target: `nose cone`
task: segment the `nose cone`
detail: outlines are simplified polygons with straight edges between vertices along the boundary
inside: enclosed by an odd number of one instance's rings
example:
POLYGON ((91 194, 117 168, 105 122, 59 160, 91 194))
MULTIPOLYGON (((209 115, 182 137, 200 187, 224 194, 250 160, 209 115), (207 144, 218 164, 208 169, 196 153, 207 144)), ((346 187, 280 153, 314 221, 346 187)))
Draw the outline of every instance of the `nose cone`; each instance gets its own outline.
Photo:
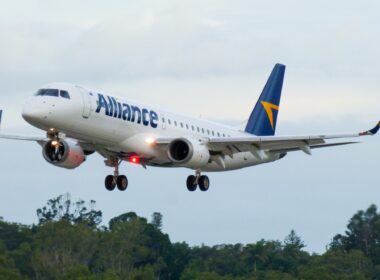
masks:
POLYGON ((22 118, 23 116, 24 120, 31 124, 34 124, 40 122, 44 119, 44 115, 42 111, 36 106, 30 103, 28 103, 23 106, 22 114, 22 118))

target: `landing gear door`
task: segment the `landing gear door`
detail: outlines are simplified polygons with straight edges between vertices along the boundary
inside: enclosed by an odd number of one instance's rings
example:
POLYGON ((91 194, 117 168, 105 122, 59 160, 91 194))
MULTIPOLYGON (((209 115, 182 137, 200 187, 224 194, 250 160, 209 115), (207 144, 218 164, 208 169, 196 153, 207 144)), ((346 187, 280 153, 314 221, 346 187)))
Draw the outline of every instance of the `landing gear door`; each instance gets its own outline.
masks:
POLYGON ((90 117, 92 110, 91 96, 92 94, 86 90, 80 87, 78 87, 79 91, 81 92, 83 103, 83 108, 82 117, 86 119, 87 119, 90 117))

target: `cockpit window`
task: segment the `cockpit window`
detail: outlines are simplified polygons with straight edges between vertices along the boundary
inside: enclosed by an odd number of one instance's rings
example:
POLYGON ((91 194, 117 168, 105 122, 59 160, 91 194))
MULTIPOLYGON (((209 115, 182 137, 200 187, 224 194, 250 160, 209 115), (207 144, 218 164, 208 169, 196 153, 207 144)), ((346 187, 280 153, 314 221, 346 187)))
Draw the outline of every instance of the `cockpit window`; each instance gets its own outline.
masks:
POLYGON ((60 90, 60 96, 64 98, 70 99, 70 96, 68 92, 63 90, 60 90))
POLYGON ((46 96, 59 97, 59 96, 63 98, 70 99, 70 95, 69 95, 68 91, 55 89, 41 89, 36 92, 38 93, 35 93, 35 96, 46 96))
POLYGON ((35 95, 36 96, 51 96, 56 97, 60 96, 58 94, 58 89, 40 89, 40 91, 39 89, 35 95))
POLYGON ((39 89, 35 94, 34 96, 43 96, 45 91, 45 89, 39 89))

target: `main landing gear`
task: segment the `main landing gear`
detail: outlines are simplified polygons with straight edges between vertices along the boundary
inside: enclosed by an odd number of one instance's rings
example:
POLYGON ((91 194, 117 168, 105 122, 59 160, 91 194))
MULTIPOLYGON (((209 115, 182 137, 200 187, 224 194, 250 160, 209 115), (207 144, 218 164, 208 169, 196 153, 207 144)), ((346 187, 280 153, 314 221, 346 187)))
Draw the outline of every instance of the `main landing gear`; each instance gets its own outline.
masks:
POLYGON ((110 175, 106 176, 105 181, 105 186, 107 190, 112 191, 117 187, 120 191, 124 191, 127 189, 128 185, 128 180, 126 176, 124 175, 119 175, 119 166, 122 161, 120 160, 114 160, 114 166, 115 170, 114 171, 114 175, 110 175))
POLYGON ((186 183, 187 187, 188 190, 192 192, 196 190, 198 185, 201 191, 206 191, 209 189, 210 183, 209 179, 207 176, 203 175, 198 171, 197 170, 196 175, 192 175, 188 176, 186 183))

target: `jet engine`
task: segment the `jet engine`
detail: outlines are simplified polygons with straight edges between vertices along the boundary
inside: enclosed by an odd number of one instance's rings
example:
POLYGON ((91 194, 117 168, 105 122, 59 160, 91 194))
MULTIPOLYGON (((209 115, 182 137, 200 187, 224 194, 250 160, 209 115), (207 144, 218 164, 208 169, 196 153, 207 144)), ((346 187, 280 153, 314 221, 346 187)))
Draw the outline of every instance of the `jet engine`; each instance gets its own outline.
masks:
POLYGON ((77 167, 83 163, 86 159, 86 154, 78 143, 71 139, 66 139, 64 140, 51 140, 45 143, 42 150, 44 159, 51 164, 60 167, 68 169, 73 169, 77 167))
POLYGON ((174 163, 181 166, 196 169, 205 166, 209 162, 210 158, 210 154, 207 146, 192 139, 180 138, 174 140, 169 144, 167 154, 170 160, 174 163))

